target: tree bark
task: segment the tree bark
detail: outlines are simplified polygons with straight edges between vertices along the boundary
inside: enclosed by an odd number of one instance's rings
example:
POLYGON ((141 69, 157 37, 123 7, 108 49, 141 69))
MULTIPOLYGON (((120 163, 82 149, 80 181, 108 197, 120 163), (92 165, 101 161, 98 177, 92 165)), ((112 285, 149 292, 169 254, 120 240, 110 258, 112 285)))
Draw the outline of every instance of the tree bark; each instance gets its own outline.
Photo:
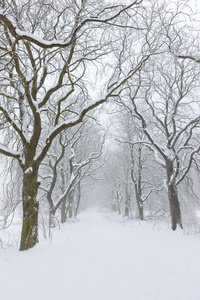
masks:
POLYGON ((135 183, 136 198, 136 201, 138 209, 139 217, 140 220, 144 220, 144 213, 143 202, 141 198, 141 191, 140 184, 138 187, 135 183))
POLYGON ((76 201, 75 214, 75 219, 77 216, 80 204, 81 198, 81 192, 80 181, 77 185, 76 197, 76 201))
POLYGON ((168 193, 170 209, 171 218, 171 222, 172 230, 174 230, 174 232, 177 228, 177 225, 179 225, 181 229, 183 228, 182 223, 181 213, 179 200, 178 199, 177 187, 176 186, 172 184, 168 184, 168 193))
POLYGON ((144 215, 143 202, 142 204, 138 203, 139 219, 142 221, 144 220, 144 215))
POLYGON ((68 216, 69 220, 71 218, 73 218, 74 201, 74 191, 73 189, 70 193, 68 201, 69 201, 68 206, 68 216))
POLYGON ((65 223, 67 219, 67 211, 66 206, 67 198, 66 196, 62 202, 61 207, 61 223, 65 223))
MULTIPOLYGON (((142 194, 140 181, 139 179, 137 183, 134 179, 133 182, 134 180, 134 185, 135 191, 136 201, 138 209, 139 217, 140 220, 144 220, 144 211, 143 202, 141 198, 141 194, 142 194)), ((133 175, 132 178, 133 179, 133 175)))
POLYGON ((49 215, 49 228, 55 228, 56 226, 56 222, 55 215, 56 211, 55 207, 51 207, 53 208, 50 208, 49 215))
POLYGON ((168 194, 170 210, 171 220, 171 227, 174 232, 177 228, 177 225, 179 225, 181 229, 183 228, 182 224, 182 220, 180 207, 180 203, 179 203, 177 187, 175 183, 173 178, 174 172, 173 162, 171 160, 167 159, 166 162, 167 180, 168 194))
POLYGON ((38 241, 38 221, 39 207, 39 203, 37 200, 37 195, 39 184, 39 182, 37 182, 37 174, 36 170, 35 172, 30 169, 30 171, 24 173, 23 178, 22 203, 23 201, 23 222, 22 227, 21 238, 20 251, 28 250, 29 249, 35 246, 38 241))

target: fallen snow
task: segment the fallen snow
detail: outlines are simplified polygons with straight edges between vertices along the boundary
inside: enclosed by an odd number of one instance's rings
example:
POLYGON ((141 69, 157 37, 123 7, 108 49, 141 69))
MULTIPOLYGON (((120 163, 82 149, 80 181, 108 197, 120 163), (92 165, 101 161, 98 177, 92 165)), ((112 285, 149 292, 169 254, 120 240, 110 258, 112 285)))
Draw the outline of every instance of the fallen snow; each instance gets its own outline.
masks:
POLYGON ((36 300, 53 300, 57 299, 62 300, 133 300, 200 300, 200 242, 198 238, 184 235, 181 231, 172 233, 169 229, 154 228, 140 223, 115 222, 108 214, 95 211, 88 211, 80 215, 80 222, 66 224, 59 230, 54 231, 51 244, 43 239, 37 247, 25 252, 19 252, 15 250, 0 249, 0 299, 9 300, 36 300))

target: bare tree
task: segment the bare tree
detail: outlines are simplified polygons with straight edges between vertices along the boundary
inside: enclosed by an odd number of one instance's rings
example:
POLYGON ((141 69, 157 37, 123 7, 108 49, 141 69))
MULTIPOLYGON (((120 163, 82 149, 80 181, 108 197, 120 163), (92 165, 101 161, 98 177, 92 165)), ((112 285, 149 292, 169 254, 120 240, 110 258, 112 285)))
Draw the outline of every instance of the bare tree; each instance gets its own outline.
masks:
MULTIPOLYGON (((127 83, 127 90, 124 86, 120 93, 119 102, 125 107, 141 122, 141 126, 147 141, 142 142, 151 147, 154 151, 156 160, 163 166, 166 171, 166 186, 168 193, 172 224, 172 229, 175 230, 178 224, 182 229, 182 223, 180 207, 177 190, 178 184, 184 180, 189 171, 195 156, 200 151, 198 134, 198 130, 200 118, 197 96, 199 89, 198 76, 199 78, 199 68, 192 63, 185 59, 178 60, 175 54, 185 45, 182 39, 188 32, 187 20, 191 16, 186 12, 187 4, 183 1, 173 3, 166 1, 158 2, 154 1, 147 6, 143 14, 148 31, 144 33, 146 40, 143 50, 153 53, 143 67, 132 80, 127 83)), ((124 39, 123 47, 118 58, 120 69, 119 73, 124 71, 122 61, 126 61, 127 64, 131 64, 134 60, 135 54, 131 47, 131 34, 126 33, 128 38, 124 39)))
MULTIPOLYGON (((102 70, 104 64, 102 58, 109 55, 115 43, 115 49, 121 42, 118 37, 112 34, 112 26, 119 32, 127 25, 128 18, 131 30, 139 30, 137 22, 134 18, 143 1, 133 1, 129 6, 119 5, 108 6, 104 4, 98 5, 93 1, 60 1, 56 3, 39 1, 35 2, 31 0, 19 2, 12 1, 1 1, 0 20, 0 27, 1 37, 0 42, 1 72, 0 76, 1 84, 1 100, 0 111, 2 136, 6 135, 8 129, 12 134, 12 138, 7 146, 2 142, 0 148, 0 153, 16 159, 23 172, 23 186, 22 190, 23 212, 23 223, 20 250, 26 250, 34 246, 38 240, 38 214, 39 204, 37 200, 38 189, 40 184, 38 177, 39 168, 54 140, 60 133, 80 123, 86 114, 111 98, 124 83, 132 77, 148 58, 148 55, 141 55, 134 67, 129 68, 128 72, 119 77, 118 83, 111 86, 103 97, 95 101, 90 101, 87 79, 89 70, 93 65, 102 70)), ((108 73, 112 73, 112 67, 108 73)))
POLYGON ((166 183, 167 185, 170 208, 172 224, 172 229, 175 230, 178 224, 182 228, 181 214, 177 188, 178 184, 183 180, 188 173, 194 158, 194 155, 200 151, 199 140, 197 135, 200 120, 199 107, 195 94, 193 94, 197 84, 196 80, 199 75, 199 71, 194 72, 194 68, 189 63, 173 61, 173 57, 169 57, 166 61, 159 61, 159 65, 155 65, 151 67, 146 78, 147 73, 140 73, 139 78, 139 85, 142 91, 136 96, 135 90, 130 92, 130 96, 136 117, 141 120, 141 124, 146 137, 153 147, 157 160, 165 168, 167 177, 166 183))
POLYGON ((94 122, 89 121, 77 127, 75 132, 71 130, 71 134, 65 135, 64 133, 58 137, 58 144, 55 140, 54 146, 48 154, 44 163, 42 164, 43 168, 43 172, 40 171, 40 176, 44 183, 39 187, 44 191, 48 201, 50 209, 50 227, 55 227, 55 214, 59 207, 61 210, 61 223, 66 222, 67 214, 71 217, 76 217, 78 208, 80 203, 80 182, 89 171, 90 173, 90 168, 94 160, 95 160, 101 156, 104 139, 103 137, 99 136, 100 128, 95 128, 94 122), (94 133, 96 137, 93 137, 94 133))
MULTIPOLYGON (((117 119, 115 127, 114 135, 118 144, 119 159, 125 162, 124 166, 126 169, 127 176, 124 178, 124 182, 128 182, 134 192, 133 196, 137 206, 139 218, 140 220, 144 220, 144 206, 147 201, 150 197, 152 195, 159 192, 163 187, 162 181, 162 177, 160 173, 159 168, 156 169, 155 160, 152 150, 144 142, 145 136, 142 130, 138 121, 127 106, 125 106, 125 110, 121 108, 120 112, 117 116, 117 119)), ((127 197, 127 202, 130 202, 129 197, 127 197)))

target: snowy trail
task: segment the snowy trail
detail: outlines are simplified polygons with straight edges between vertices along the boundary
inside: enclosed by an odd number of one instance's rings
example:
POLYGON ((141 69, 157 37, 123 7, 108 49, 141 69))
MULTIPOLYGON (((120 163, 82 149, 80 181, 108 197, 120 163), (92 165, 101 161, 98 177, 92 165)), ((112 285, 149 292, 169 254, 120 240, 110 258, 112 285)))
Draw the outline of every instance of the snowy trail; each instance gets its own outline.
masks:
POLYGON ((23 253, 12 251, 0 250, 0 299, 9 300, 23 300, 27 299, 50 300, 56 299, 63 300, 140 300, 200 300, 200 241, 184 235, 180 232, 175 233, 168 230, 155 230, 138 225, 128 228, 110 220, 104 215, 98 212, 91 211, 81 214, 80 222, 67 224, 64 228, 55 234, 52 244, 43 241, 40 245, 29 251, 23 253))

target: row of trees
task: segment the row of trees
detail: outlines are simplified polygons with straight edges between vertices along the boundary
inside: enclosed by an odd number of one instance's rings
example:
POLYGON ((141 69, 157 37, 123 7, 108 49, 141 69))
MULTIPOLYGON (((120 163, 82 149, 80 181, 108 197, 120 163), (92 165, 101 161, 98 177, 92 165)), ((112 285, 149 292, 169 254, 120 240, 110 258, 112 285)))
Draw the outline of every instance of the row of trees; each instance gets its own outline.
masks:
MULTIPOLYGON (((50 226, 54 226, 54 214, 61 206, 63 220, 70 208, 70 203, 76 203, 73 210, 77 211, 79 201, 78 188, 81 179, 91 162, 101 156, 103 139, 96 143, 91 143, 94 149, 89 154, 85 149, 90 140, 88 136, 96 133, 94 122, 89 122, 86 131, 81 124, 85 119, 92 120, 91 112, 100 105, 112 99, 133 118, 133 125, 119 141, 131 148, 132 163, 127 172, 131 171, 131 176, 141 217, 143 218, 142 206, 146 196, 142 195, 144 187, 141 176, 144 163, 148 157, 146 150, 143 154, 143 148, 155 153, 156 160, 166 171, 166 184, 168 191, 173 230, 178 224, 182 227, 180 208, 177 191, 177 186, 187 175, 194 160, 199 152, 199 141, 197 132, 200 118, 196 91, 198 90, 199 65, 194 56, 198 46, 194 28, 195 19, 191 22, 192 13, 184 1, 178 3, 136 0, 123 5, 122 1, 112 4, 103 1, 99 4, 92 0, 62 1, 47 0, 43 1, 24 0, 19 3, 14 0, 2 0, 0 12, 0 54, 1 58, 0 77, 1 84, 0 97, 1 138, 0 145, 0 153, 17 161, 20 169, 22 190, 23 221, 20 250, 26 250, 34 246, 38 241, 38 220, 39 206, 38 195, 43 191, 49 205, 50 217, 50 226), (192 49, 189 54, 185 52, 190 45, 192 49), (135 166, 135 154, 139 160, 135 166)), ((126 214, 128 214, 130 196, 126 194, 126 214)), ((160 184, 155 180, 154 189, 161 189, 160 184)), ((145 183, 149 191, 149 182, 145 183)))
MULTIPOLYGON (((126 85, 115 98, 120 108, 120 112, 115 128, 115 135, 121 149, 117 155, 123 162, 120 167, 123 171, 120 177, 118 174, 113 186, 115 206, 120 210, 120 204, 124 196, 125 215, 129 216, 130 204, 130 198, 134 191, 134 197, 137 204, 140 220, 144 218, 143 205, 153 193, 155 199, 159 194, 161 199, 166 189, 170 210, 172 229, 176 231, 177 225, 183 228, 180 205, 178 197, 178 188, 181 183, 186 183, 189 177, 192 181, 191 168, 199 172, 198 164, 199 162, 200 142, 199 129, 200 121, 199 84, 199 61, 194 55, 198 48, 198 37, 191 39, 192 28, 184 20, 190 17, 188 8, 186 13, 180 3, 172 10, 173 4, 168 6, 162 5, 156 10, 150 13, 151 19, 146 18, 149 30, 145 47, 149 47, 150 52, 154 53, 126 85), (185 53, 188 48, 193 55, 179 55, 185 53)), ((127 38, 126 45, 120 55, 120 59, 127 58, 131 48, 132 41, 127 38)))

